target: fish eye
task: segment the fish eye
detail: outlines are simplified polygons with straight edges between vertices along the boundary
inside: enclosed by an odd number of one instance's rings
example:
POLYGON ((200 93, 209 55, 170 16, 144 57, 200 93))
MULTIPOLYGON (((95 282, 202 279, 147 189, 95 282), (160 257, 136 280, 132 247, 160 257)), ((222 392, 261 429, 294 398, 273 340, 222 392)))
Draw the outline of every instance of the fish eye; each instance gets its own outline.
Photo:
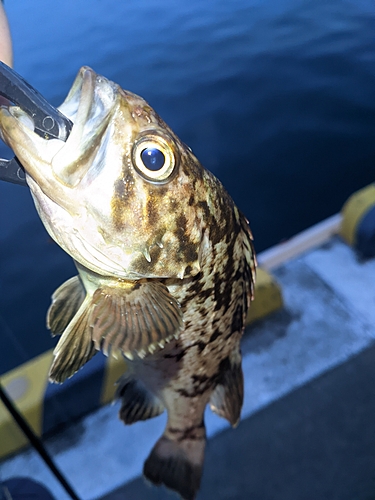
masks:
POLYGON ((157 171, 163 167, 165 163, 165 157, 162 151, 155 147, 146 147, 141 153, 141 158, 144 165, 148 170, 157 171))
POLYGON ((166 181, 172 174, 175 168, 176 161, 173 151, 167 140, 160 136, 144 136, 133 145, 133 160, 136 170, 144 177, 148 180, 159 182, 166 181))

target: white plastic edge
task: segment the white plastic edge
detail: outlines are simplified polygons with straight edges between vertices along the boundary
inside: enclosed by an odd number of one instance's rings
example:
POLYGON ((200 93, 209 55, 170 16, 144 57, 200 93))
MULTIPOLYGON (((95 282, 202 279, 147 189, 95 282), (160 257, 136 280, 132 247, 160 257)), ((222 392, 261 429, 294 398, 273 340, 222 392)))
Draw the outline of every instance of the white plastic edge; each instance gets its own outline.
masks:
POLYGON ((258 254, 257 259, 260 266, 267 271, 269 271, 307 251, 326 242, 331 237, 339 232, 342 219, 342 214, 338 213, 297 234, 288 240, 272 247, 258 254))

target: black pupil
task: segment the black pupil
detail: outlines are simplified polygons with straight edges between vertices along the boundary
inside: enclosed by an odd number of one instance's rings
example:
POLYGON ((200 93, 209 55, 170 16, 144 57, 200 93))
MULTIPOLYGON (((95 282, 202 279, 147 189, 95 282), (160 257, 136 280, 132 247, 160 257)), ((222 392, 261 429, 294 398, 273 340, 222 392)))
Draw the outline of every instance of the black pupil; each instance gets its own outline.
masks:
POLYGON ((146 168, 153 171, 157 171, 161 169, 164 165, 165 161, 165 157, 163 153, 158 149, 153 147, 150 147, 143 150, 141 154, 142 161, 146 168))

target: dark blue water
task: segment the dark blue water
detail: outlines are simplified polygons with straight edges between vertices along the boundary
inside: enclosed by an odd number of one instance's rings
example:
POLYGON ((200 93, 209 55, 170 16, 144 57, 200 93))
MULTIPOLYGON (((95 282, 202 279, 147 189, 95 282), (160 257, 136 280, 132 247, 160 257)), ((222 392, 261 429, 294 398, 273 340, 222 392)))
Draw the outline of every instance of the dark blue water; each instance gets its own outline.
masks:
MULTIPOLYGON (((128 89, 145 97, 185 142, 190 145, 203 164, 219 177, 250 220, 258 250, 264 249, 337 212, 350 193, 374 180, 375 142, 375 8, 373 0, 230 0, 148 1, 144 0, 106 1, 67 0, 55 2, 43 0, 9 0, 5 2, 13 34, 16 70, 57 106, 64 98, 80 66, 88 65, 128 89)), ((52 242, 40 224, 26 188, 0 183, 0 373, 53 345, 45 328, 45 315, 52 291, 75 272, 70 259, 52 242)))

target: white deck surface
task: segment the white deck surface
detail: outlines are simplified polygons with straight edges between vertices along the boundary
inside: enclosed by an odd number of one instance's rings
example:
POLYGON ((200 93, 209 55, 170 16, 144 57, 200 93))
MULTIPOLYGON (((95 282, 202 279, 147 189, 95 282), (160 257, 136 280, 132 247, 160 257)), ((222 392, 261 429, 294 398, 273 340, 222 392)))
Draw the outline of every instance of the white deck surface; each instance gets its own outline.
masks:
MULTIPOLYGON (((278 267, 273 271, 282 288, 285 305, 283 310, 249 328, 243 342, 243 367, 245 378, 245 400, 242 416, 243 420, 258 410, 331 368, 342 363, 371 345, 375 339, 375 259, 365 262, 358 261, 353 251, 334 236, 327 243, 296 258, 278 267)), ((62 432, 47 440, 46 445, 61 469, 83 500, 98 498, 141 474, 143 462, 157 438, 162 432, 165 420, 165 416, 126 428, 117 418, 117 406, 108 406, 103 408, 62 432)), ((0 480, 19 475, 26 475, 44 483, 59 500, 64 500, 69 498, 61 489, 40 458, 31 449, 0 463, 0 480)), ((209 437, 227 427, 226 422, 207 411, 206 421, 209 437)), ((233 432, 240 432, 241 427, 233 432)))

